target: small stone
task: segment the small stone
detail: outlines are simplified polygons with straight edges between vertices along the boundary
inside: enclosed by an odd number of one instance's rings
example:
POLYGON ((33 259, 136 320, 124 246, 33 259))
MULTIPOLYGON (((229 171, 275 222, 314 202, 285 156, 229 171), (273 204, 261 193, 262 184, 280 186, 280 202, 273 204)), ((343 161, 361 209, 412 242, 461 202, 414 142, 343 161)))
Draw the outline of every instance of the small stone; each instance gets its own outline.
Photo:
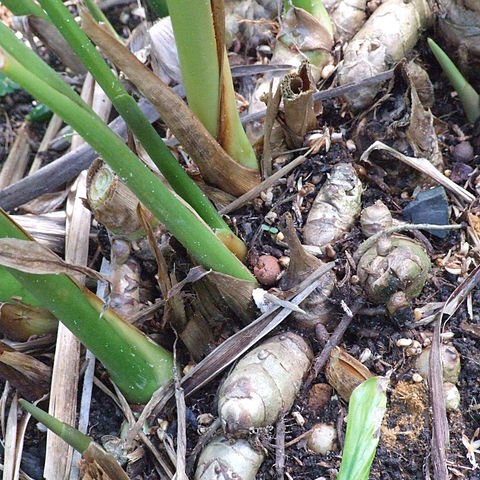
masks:
POLYGON ((443 382, 443 393, 445 402, 446 410, 449 412, 458 410, 460 403, 460 394, 457 387, 453 384, 449 382, 443 382))
POLYGON ((457 183, 462 183, 466 182, 469 178, 473 171, 473 167, 464 163, 457 162, 453 165, 450 177, 451 180, 457 183))
POLYGON ((208 426, 212 424, 214 420, 214 416, 213 415, 208 413, 206 413, 198 415, 197 420, 198 424, 205 426, 208 426))
POLYGON ((404 338, 400 338, 396 343, 397 347, 402 348, 410 347, 412 345, 413 341, 412 339, 404 338))
MULTIPOLYGON (((421 224, 423 223, 439 225, 448 225, 449 221, 448 200, 444 187, 437 187, 426 191, 420 192, 415 199, 406 206, 403 211, 403 215, 406 220, 415 224, 421 224)), ((445 238, 448 234, 448 230, 426 230, 431 234, 439 238, 445 238)))
POLYGON ((307 447, 313 452, 320 455, 324 455, 331 451, 335 450, 336 430, 332 425, 322 424, 316 424, 311 428, 310 434, 307 438, 307 447))
POLYGON ((279 264, 277 259, 271 255, 263 255, 259 257, 259 258, 254 268, 254 274, 257 280, 263 285, 267 286, 271 286, 275 284, 280 273, 281 272, 279 264))
POLYGON ((474 151, 472 146, 469 141, 464 141, 454 146, 453 156, 456 161, 461 162, 469 162, 473 159, 474 155, 474 151))
POLYGON ((354 141, 350 139, 346 141, 346 146, 349 152, 355 152, 356 150, 356 146, 354 141))
POLYGON ((423 377, 418 373, 414 373, 412 376, 412 380, 416 383, 421 383, 423 381, 423 377))
POLYGON ((301 413, 297 411, 293 411, 292 414, 292 416, 297 424, 298 425, 303 428, 306 422, 305 418, 301 415, 301 413))

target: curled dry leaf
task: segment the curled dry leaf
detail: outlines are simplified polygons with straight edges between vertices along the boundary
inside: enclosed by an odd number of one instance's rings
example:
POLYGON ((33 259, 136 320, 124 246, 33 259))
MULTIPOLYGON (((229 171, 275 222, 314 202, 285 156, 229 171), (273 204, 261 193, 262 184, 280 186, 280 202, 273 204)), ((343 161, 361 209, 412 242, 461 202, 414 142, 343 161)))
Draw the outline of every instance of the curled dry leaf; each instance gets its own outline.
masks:
MULTIPOLYGON (((279 33, 277 37, 271 61, 271 65, 280 64, 286 64, 298 69, 306 59, 311 65, 314 84, 320 79, 323 68, 332 61, 331 51, 334 45, 333 30, 330 20, 317 18, 301 8, 291 7, 282 20, 279 33)), ((265 75, 257 85, 250 102, 249 113, 254 113, 264 109, 263 100, 268 94, 272 78, 274 79, 272 91, 276 90, 279 79, 270 75, 265 75)))
POLYGON ((304 62, 299 68, 297 72, 285 75, 280 83, 284 106, 285 119, 285 123, 287 127, 285 131, 285 139, 288 147, 292 149, 298 148, 302 146, 305 135, 312 130, 318 127, 314 107, 313 95, 316 90, 315 83, 312 77, 309 64, 304 62))
POLYGON ((329 383, 344 400, 348 402, 354 389, 364 381, 372 376, 370 370, 340 347, 336 347, 331 354, 325 372, 329 383))
POLYGON ((289 64, 298 67, 306 58, 312 66, 312 74, 315 81, 320 78, 323 67, 332 61, 332 57, 330 53, 334 43, 333 38, 333 30, 331 24, 322 21, 301 8, 292 7, 288 11, 283 19, 274 52, 272 62, 289 64))
POLYGON ((50 390, 51 368, 29 355, 18 352, 2 342, 0 342, 0 376, 3 380, 8 381, 19 391, 21 395, 30 400, 35 400, 43 396, 50 390))
MULTIPOLYGON (((296 234, 291 217, 292 216, 286 215, 286 229, 283 230, 290 249, 290 260, 288 268, 280 282, 280 287, 284 290, 293 290, 312 273, 323 265, 322 261, 305 251, 296 234)), ((296 321, 304 328, 314 329, 318 323, 327 323, 330 319, 331 308, 328 302, 328 299, 332 292, 335 285, 335 274, 331 271, 322 276, 320 285, 309 297, 300 304, 303 312, 293 312, 292 315, 296 321)))
POLYGON ((253 480, 256 478, 256 474, 264 459, 264 453, 253 448, 246 440, 241 439, 227 440, 223 435, 215 438, 205 447, 200 456, 195 474, 195 480, 216 480, 220 479, 253 480))
POLYGON ((286 332, 271 338, 247 354, 236 366, 225 381, 219 392, 218 411, 224 428, 227 433, 244 432, 252 428, 261 427, 273 424, 281 414, 289 411, 300 388, 303 379, 310 366, 313 355, 310 347, 302 337, 290 332, 286 332))
MULTIPOLYGON (((338 75, 340 85, 356 82, 386 71, 393 65, 407 55, 410 50, 415 46, 422 30, 426 29, 432 23, 432 13, 427 0, 413 0, 409 2, 402 0, 388 0, 377 8, 360 30, 349 43, 344 52, 344 62, 339 66, 338 75)), ((381 88, 381 84, 374 85, 362 88, 353 95, 347 95, 346 100, 354 110, 359 110, 370 105, 381 88)))
POLYGON ((434 101, 434 90, 433 85, 426 70, 413 60, 405 64, 405 69, 408 80, 415 88, 419 98, 425 108, 432 108, 434 101))
POLYGON ((340 163, 333 167, 329 177, 321 188, 311 208, 303 231, 305 242, 308 244, 323 247, 328 244, 332 244, 350 230, 356 218, 360 214, 361 204, 362 185, 352 165, 345 163, 340 163))
POLYGON ((128 480, 129 478, 112 455, 104 450, 97 444, 95 442, 91 442, 87 449, 83 453, 80 465, 80 472, 82 480, 128 480))
POLYGON ((419 97, 413 81, 410 81, 411 97, 411 108, 410 123, 407 132, 407 138, 416 156, 426 158, 439 170, 443 170, 444 164, 442 155, 440 150, 436 133, 434 127, 434 118, 432 113, 429 108, 424 107, 419 97))

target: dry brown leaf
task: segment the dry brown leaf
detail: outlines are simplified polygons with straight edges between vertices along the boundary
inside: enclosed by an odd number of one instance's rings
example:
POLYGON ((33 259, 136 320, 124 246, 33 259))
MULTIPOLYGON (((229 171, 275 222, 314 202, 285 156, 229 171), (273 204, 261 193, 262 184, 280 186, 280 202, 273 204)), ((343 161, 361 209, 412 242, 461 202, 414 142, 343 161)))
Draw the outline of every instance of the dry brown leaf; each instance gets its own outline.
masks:
POLYGON ((102 275, 94 270, 87 267, 67 263, 50 250, 35 242, 11 238, 2 238, 0 241, 0 265, 18 270, 26 273, 37 274, 61 274, 72 275, 78 273, 83 274, 100 281, 108 283, 108 280, 102 275))
POLYGON ((0 377, 4 380, 8 380, 19 392, 23 396, 27 399, 32 401, 39 398, 49 391, 50 384, 51 368, 37 360, 33 357, 16 351, 12 348, 0 341, 0 377))

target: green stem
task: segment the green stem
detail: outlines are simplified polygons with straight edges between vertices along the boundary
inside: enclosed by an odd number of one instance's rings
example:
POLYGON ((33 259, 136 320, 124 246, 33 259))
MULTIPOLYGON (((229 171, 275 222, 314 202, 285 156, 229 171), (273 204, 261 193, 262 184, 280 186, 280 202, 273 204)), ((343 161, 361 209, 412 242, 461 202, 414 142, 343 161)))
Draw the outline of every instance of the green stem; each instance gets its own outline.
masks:
POLYGON ((143 0, 143 3, 148 5, 155 16, 155 17, 157 17, 150 20, 154 20, 165 17, 169 15, 168 8, 166 2, 166 0, 143 0))
POLYGON ((88 38, 78 26, 69 12, 60 0, 40 0, 41 4, 61 33, 112 102, 116 109, 170 184, 177 193, 191 205, 210 227, 221 230, 229 230, 228 226, 202 191, 182 168, 153 127, 142 113, 134 99, 129 95, 121 83, 115 76, 88 38))
POLYGON ((88 112, 78 107, 67 98, 36 77, 12 58, 5 54, 1 66, 2 71, 56 113, 75 129, 103 158, 137 197, 165 226, 184 246, 199 263, 207 268, 248 281, 254 281, 254 278, 248 270, 225 246, 191 209, 182 203, 177 196, 161 183, 158 179, 125 145, 122 140, 109 129, 93 111, 88 112))
POLYGON ((368 480, 371 467, 379 440, 382 420, 386 409, 386 390, 389 380, 385 377, 371 377, 358 386, 353 392, 349 401, 347 427, 341 465, 337 480, 368 480))
POLYGON ((34 0, 2 0, 1 3, 7 7, 14 15, 19 16, 30 15, 34 15, 42 18, 49 21, 48 15, 45 12, 34 0))
POLYGON ((5 51, 13 57, 33 74, 47 83, 53 88, 72 100, 78 105, 88 110, 89 108, 87 104, 81 100, 80 96, 66 84, 56 72, 38 57, 35 53, 16 37, 14 33, 2 22, 0 22, 0 44, 5 51))
POLYGON ((474 123, 480 116, 480 97, 475 90, 467 81, 456 66, 444 51, 430 38, 428 38, 428 43, 430 48, 459 97, 462 103, 464 110, 469 122, 474 123))
MULTIPOLYGON (((170 381, 173 374, 173 359, 171 354, 153 342, 135 327, 127 322, 110 309, 105 309, 103 302, 91 292, 78 286, 72 279, 65 275, 35 275, 12 269, 7 269, 15 278, 36 297, 42 306, 48 310, 60 321, 95 355, 108 371, 112 380, 123 393, 128 400, 134 403, 147 403, 153 392, 170 381)), ((26 240, 31 240, 4 212, 0 210, 0 237, 16 238, 26 240)))
POLYGON ((89 437, 73 427, 57 419, 46 412, 27 401, 20 398, 19 403, 23 410, 27 411, 29 413, 38 421, 61 438, 77 451, 83 454, 87 449, 92 441, 89 437))
POLYGON ((249 168, 258 169, 258 164, 255 154, 243 129, 236 106, 234 89, 226 52, 224 39, 216 39, 216 35, 211 4, 210 0, 167 0, 168 7, 174 32, 186 94, 189 106, 207 129, 219 142, 229 155, 239 163, 249 168), (221 70, 220 59, 224 63, 221 70))
POLYGON ((324 24, 326 20, 330 21, 328 13, 321 0, 284 0, 284 9, 286 13, 292 6, 303 9, 319 20, 324 24))
POLYGON ((115 30, 102 10, 98 7, 97 3, 93 0, 83 0, 83 2, 88 9, 92 16, 98 23, 102 23, 106 25, 114 36, 118 39, 120 39, 115 30))

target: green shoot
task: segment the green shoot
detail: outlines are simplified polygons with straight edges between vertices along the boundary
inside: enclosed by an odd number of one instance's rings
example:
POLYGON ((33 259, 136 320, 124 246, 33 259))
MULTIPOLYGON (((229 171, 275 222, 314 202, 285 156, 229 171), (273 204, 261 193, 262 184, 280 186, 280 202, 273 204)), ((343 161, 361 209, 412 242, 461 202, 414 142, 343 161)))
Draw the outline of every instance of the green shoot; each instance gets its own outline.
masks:
POLYGON ((235 94, 226 51, 225 44, 224 23, 223 10, 217 11, 218 4, 223 4, 223 0, 214 2, 212 7, 210 0, 198 0, 194 2, 187 0, 167 0, 168 7, 174 32, 187 99, 190 107, 210 133, 216 138, 229 155, 242 165, 257 170, 258 164, 255 154, 241 124, 235 101, 235 94))
POLYGON ((368 480, 371 467, 379 440, 381 424, 386 408, 386 389, 388 385, 388 379, 384 377, 371 377, 358 386, 353 392, 349 402, 346 434, 341 465, 337 480, 368 480))
POLYGON ((20 399, 19 403, 23 410, 24 410, 31 414, 34 418, 65 441, 73 448, 83 454, 87 449, 92 441, 88 436, 82 433, 73 427, 57 419, 24 399, 20 399))
POLYGON ((467 118, 471 123, 475 123, 480 116, 480 97, 475 90, 467 81, 456 66, 444 51, 430 38, 428 38, 428 43, 430 48, 459 97, 464 109, 467 118))

